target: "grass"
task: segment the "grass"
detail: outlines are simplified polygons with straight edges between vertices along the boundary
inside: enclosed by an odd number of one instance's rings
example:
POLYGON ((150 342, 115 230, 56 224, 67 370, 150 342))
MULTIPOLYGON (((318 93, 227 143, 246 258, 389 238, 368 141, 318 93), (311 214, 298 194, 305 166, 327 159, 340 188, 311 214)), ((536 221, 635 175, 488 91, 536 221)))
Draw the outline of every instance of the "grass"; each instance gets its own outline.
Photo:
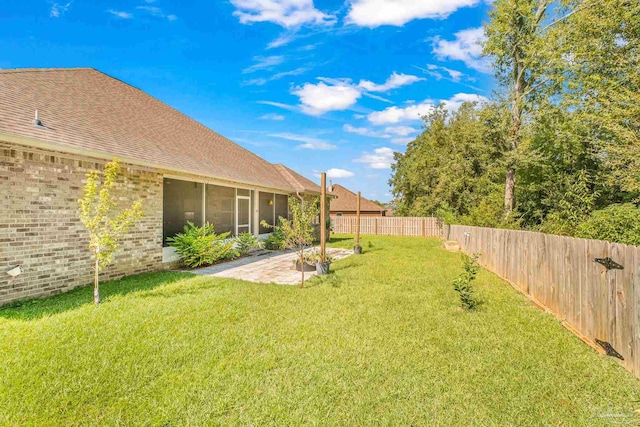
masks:
MULTIPOLYGON (((460 302, 451 282, 462 271, 460 255, 443 251, 436 240, 389 238, 364 238, 365 254, 336 262, 331 275, 311 280, 307 289, 168 273, 143 275, 103 284, 104 304, 94 307, 89 288, 0 310, 0 424, 11 425, 328 425, 529 426, 638 424, 634 411, 640 407, 640 382, 609 358, 599 355, 563 328, 554 318, 537 310, 502 280, 482 269, 475 284, 483 304, 474 312, 458 311, 460 302)), ((353 247, 352 239, 340 235, 333 246, 353 247)))

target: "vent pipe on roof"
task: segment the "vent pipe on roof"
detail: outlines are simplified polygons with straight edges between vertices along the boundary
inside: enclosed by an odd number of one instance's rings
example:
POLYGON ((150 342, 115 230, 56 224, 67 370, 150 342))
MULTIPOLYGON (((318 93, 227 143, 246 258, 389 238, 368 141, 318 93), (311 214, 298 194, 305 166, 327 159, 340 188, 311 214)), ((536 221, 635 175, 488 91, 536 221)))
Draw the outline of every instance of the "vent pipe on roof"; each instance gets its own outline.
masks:
POLYGON ((42 126, 42 123, 39 118, 38 110, 35 110, 35 118, 33 122, 34 125, 37 126, 42 126))

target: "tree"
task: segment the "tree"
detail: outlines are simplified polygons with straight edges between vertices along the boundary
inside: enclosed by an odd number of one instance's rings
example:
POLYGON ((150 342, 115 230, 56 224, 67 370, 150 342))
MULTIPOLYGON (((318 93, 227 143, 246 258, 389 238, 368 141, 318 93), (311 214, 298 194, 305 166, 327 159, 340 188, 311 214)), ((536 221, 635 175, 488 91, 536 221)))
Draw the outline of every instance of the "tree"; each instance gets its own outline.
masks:
POLYGON ((633 0, 563 0, 562 5, 562 16, 548 25, 549 55, 548 63, 553 65, 544 68, 544 79, 550 83, 546 85, 543 97, 552 100, 584 127, 581 137, 591 145, 608 173, 601 178, 627 192, 640 193, 640 81, 640 2, 633 0))
POLYGON ((100 186, 100 177, 97 171, 92 171, 87 174, 87 181, 84 188, 83 197, 78 200, 80 207, 80 218, 89 233, 89 244, 94 260, 94 300, 95 304, 100 304, 99 289, 99 272, 112 263, 114 254, 119 247, 122 236, 127 233, 131 226, 144 215, 140 200, 135 201, 130 207, 117 213, 113 211, 117 206, 113 192, 115 185, 120 173, 120 163, 117 158, 105 165, 103 180, 100 186))
MULTIPOLYGON (((301 267, 301 288, 303 288, 305 283, 304 272, 305 253, 307 247, 313 244, 315 238, 314 233, 314 221, 318 218, 319 212, 319 198, 304 200, 290 197, 288 202, 289 204, 290 220, 280 217, 278 225, 275 226, 275 232, 281 233, 283 240, 283 247, 295 250, 299 262, 301 267)), ((262 225, 266 227, 272 227, 263 221, 262 225)))
POLYGON ((530 109, 530 105, 527 101, 539 77, 542 57, 540 53, 544 46, 542 21, 552 0, 496 0, 490 16, 490 22, 484 27, 487 38, 483 51, 492 58, 497 79, 507 89, 509 102, 511 107, 511 124, 507 139, 509 154, 506 158, 504 202, 505 216, 509 216, 515 206, 516 171, 517 163, 517 151, 521 142, 523 117, 530 109))
POLYGON ((424 118, 425 131, 414 141, 410 142, 404 154, 396 153, 396 161, 392 167, 392 176, 390 182, 397 206, 398 214, 406 216, 426 216, 435 215, 446 217, 448 221, 458 221, 469 215, 477 215, 478 208, 484 213, 496 211, 499 215, 491 215, 483 225, 496 225, 502 218, 501 201, 494 207, 504 179, 503 158, 504 146, 505 112, 498 104, 480 105, 473 103, 464 103, 457 111, 451 112, 440 106, 424 118))

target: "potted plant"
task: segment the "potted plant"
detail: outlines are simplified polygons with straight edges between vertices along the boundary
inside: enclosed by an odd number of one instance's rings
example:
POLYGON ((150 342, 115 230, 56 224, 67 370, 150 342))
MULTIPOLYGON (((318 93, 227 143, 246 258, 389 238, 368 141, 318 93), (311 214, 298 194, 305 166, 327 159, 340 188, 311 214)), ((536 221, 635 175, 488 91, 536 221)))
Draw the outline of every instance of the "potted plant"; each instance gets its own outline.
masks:
POLYGON ((324 259, 320 250, 315 250, 308 253, 305 258, 305 262, 311 264, 318 275, 325 275, 329 273, 330 264, 331 264, 333 260, 330 256, 325 254, 324 259))

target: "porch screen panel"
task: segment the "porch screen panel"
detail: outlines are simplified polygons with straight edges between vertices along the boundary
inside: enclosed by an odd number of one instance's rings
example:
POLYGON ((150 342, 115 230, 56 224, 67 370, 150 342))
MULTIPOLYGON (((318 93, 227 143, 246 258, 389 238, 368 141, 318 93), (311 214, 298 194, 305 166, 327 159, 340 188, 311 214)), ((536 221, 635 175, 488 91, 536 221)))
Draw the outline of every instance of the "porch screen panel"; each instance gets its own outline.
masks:
POLYGON ((167 246, 166 239, 173 236, 178 233, 182 232, 184 227, 188 221, 192 222, 198 226, 202 226, 203 212, 202 213, 203 201, 203 184, 194 182, 164 178, 163 183, 163 246, 167 246))
POLYGON ((259 192, 259 220, 260 224, 259 231, 260 234, 268 233, 272 232, 272 229, 261 225, 263 220, 267 222, 267 224, 274 225, 274 208, 273 204, 270 204, 270 200, 273 203, 274 194, 272 193, 259 192))
POLYGON ((216 233, 220 233, 229 232, 233 234, 235 231, 235 188, 207 184, 206 189, 206 209, 205 218, 207 222, 213 224, 216 233))
POLYGON ((275 216, 277 221, 279 217, 288 218, 288 196, 284 195, 276 194, 275 197, 275 216))

